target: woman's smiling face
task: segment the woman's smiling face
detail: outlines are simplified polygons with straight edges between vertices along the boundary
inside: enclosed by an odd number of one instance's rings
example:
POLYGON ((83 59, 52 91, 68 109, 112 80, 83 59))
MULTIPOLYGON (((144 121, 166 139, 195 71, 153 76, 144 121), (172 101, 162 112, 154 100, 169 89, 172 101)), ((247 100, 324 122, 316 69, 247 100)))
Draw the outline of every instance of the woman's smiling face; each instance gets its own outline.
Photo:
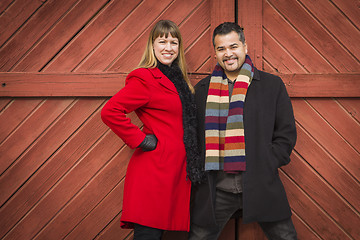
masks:
POLYGON ((157 37, 154 41, 153 45, 154 51, 154 53, 157 59, 163 64, 169 66, 171 66, 172 62, 177 58, 179 51, 179 42, 178 38, 174 38, 169 32, 167 39, 165 35, 157 37))

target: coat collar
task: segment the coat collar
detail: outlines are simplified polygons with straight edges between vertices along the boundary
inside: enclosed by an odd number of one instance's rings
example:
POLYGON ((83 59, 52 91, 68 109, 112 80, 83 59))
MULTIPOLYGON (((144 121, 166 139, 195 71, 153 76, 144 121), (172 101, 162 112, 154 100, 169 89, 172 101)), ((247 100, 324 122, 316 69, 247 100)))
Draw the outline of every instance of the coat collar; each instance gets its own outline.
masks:
POLYGON ((157 67, 153 68, 149 68, 149 70, 157 81, 163 86, 169 90, 177 94, 179 94, 178 93, 174 85, 171 81, 171 80, 166 77, 157 67))

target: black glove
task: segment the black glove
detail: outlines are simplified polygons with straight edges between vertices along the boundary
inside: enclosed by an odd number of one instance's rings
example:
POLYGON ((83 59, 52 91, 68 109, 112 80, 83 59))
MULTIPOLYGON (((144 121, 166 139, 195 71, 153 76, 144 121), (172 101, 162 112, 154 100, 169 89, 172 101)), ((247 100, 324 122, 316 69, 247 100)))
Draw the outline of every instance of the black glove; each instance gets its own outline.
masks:
POLYGON ((158 141, 155 135, 146 135, 145 139, 144 139, 138 147, 139 148, 140 148, 144 151, 151 151, 155 149, 157 145, 157 141, 158 141))

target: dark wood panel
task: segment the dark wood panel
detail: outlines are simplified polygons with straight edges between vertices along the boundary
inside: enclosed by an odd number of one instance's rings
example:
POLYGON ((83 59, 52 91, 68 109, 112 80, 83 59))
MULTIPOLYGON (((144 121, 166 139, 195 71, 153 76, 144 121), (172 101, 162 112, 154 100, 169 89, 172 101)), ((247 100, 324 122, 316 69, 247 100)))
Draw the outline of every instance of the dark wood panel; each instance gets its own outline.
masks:
POLYGON ((17 29, 23 25, 26 21, 37 9, 39 7, 43 4, 41 1, 32 1, 20 0, 14 1, 3 13, 1 9, 6 8, 6 5, 10 3, 10 1, 2 0, 0 4, 0 12, 2 12, 0 16, 0 46, 4 44, 12 35, 16 33, 17 29))
POLYGON ((42 37, 23 57, 12 69, 12 71, 21 72, 39 71, 65 46, 69 40, 76 36, 79 30, 86 26, 87 22, 109 1, 105 0, 100 0, 96 1, 90 0, 82 0, 71 9, 42 37))
POLYGON ((30 211, 39 200, 51 190, 57 182, 61 180, 64 176, 89 150, 104 133, 108 131, 108 127, 101 122, 100 117, 100 108, 87 120, 87 122, 78 129, 67 141, 62 148, 52 155, 44 166, 41 167, 17 192, 0 210, 0 215, 8 217, 4 218, 0 218, 1 231, 0 236, 2 236, 14 226, 26 213, 30 211))
POLYGON ((52 26, 54 24, 79 0, 69 0, 65 1, 49 0, 32 16, 27 23, 4 47, 0 48, 0 71, 10 71, 14 64, 19 61, 22 57, 52 26))
POLYGON ((321 53, 324 58, 328 61, 340 72, 357 72, 360 68, 360 63, 350 54, 344 50, 344 49, 338 41, 332 37, 332 35, 322 27, 319 23, 315 21, 313 16, 312 16, 295 0, 268 0, 268 2, 276 8, 296 29, 315 49, 321 53))

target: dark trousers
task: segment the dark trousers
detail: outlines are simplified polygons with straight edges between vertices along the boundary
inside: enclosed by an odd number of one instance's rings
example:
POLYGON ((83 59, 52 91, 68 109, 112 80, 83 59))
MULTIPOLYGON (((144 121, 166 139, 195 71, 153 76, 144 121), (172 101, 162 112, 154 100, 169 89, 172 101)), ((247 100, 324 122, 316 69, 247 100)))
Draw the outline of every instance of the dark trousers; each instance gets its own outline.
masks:
MULTIPOLYGON (((224 227, 231 217, 237 210, 242 209, 242 195, 217 190, 216 194, 215 215, 218 226, 217 228, 208 228, 196 225, 192 223, 190 227, 189 240, 216 240, 219 236, 224 227)), ((292 222, 291 218, 280 221, 274 222, 259 222, 260 226, 269 240, 296 240, 297 236, 296 231, 292 222)))
POLYGON ((163 230, 149 227, 137 224, 134 224, 134 240, 160 240, 162 236, 163 232, 163 230))

